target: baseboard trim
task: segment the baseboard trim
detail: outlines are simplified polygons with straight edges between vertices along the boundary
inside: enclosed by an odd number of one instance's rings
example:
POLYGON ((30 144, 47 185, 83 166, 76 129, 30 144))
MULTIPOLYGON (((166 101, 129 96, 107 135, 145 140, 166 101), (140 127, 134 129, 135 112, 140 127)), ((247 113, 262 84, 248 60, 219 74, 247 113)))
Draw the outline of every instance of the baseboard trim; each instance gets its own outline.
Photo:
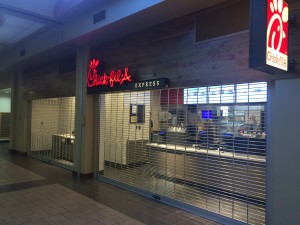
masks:
MULTIPOLYGON (((94 178, 94 174, 92 173, 85 173, 87 174, 80 173, 79 178, 84 179, 90 179, 94 178)), ((76 171, 72 171, 72 176, 74 177, 78 177, 78 172, 76 171)))
POLYGON ((27 156, 27 152, 22 152, 14 149, 10 149, 9 152, 12 154, 20 155, 25 156, 27 156))

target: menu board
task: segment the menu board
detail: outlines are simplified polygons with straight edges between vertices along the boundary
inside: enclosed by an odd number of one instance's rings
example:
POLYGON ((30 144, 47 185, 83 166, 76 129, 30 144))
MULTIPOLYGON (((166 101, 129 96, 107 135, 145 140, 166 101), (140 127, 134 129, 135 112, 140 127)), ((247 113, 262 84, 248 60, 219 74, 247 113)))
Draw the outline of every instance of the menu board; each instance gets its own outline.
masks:
POLYGON ((228 103, 236 103, 259 102, 266 102, 267 98, 267 82, 257 82, 255 83, 246 83, 233 85, 224 85, 214 86, 195 88, 188 88, 184 89, 184 104, 205 104, 228 103))

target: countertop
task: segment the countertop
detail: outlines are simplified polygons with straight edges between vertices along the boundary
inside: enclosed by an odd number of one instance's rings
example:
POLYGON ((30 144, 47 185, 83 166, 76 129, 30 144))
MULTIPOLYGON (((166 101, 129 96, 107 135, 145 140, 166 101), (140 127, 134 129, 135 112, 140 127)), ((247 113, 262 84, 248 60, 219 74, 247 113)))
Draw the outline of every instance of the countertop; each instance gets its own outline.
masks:
POLYGON ((76 137, 72 134, 53 134, 53 136, 58 136, 64 138, 76 139, 74 138, 76 137))
POLYGON ((169 145, 163 144, 153 143, 149 143, 145 146, 159 148, 161 149, 186 152, 191 153, 196 153, 214 156, 218 156, 228 158, 233 158, 238 159, 264 163, 266 162, 266 158, 263 156, 251 155, 239 153, 228 152, 220 150, 202 149, 198 149, 198 147, 177 145, 167 144, 169 145))

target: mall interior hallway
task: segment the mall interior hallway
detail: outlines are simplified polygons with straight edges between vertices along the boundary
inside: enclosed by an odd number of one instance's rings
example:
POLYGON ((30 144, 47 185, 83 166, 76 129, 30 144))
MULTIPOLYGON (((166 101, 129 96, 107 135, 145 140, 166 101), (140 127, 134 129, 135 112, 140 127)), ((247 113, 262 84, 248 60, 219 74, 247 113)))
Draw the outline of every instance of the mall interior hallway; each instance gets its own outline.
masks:
POLYGON ((9 153, 9 143, 0 143, 0 225, 23 225, 27 224, 44 225, 48 224, 63 225, 78 225, 83 224, 96 225, 141 225, 145 224, 154 225, 168 225, 172 224, 181 225, 217 225, 220 224, 197 216, 154 200, 133 193, 94 179, 77 179, 73 177, 71 171, 66 170, 31 158, 23 155, 9 153))

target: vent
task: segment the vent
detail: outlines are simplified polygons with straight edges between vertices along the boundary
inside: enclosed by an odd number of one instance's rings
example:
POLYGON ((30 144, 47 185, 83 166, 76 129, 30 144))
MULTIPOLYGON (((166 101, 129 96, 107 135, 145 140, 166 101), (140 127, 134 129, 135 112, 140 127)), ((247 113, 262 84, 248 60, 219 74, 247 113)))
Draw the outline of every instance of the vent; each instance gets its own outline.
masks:
POLYGON ((100 22, 104 20, 105 20, 106 16, 106 11, 104 10, 102 11, 101 11, 97 13, 93 16, 93 24, 99 23, 100 22))

